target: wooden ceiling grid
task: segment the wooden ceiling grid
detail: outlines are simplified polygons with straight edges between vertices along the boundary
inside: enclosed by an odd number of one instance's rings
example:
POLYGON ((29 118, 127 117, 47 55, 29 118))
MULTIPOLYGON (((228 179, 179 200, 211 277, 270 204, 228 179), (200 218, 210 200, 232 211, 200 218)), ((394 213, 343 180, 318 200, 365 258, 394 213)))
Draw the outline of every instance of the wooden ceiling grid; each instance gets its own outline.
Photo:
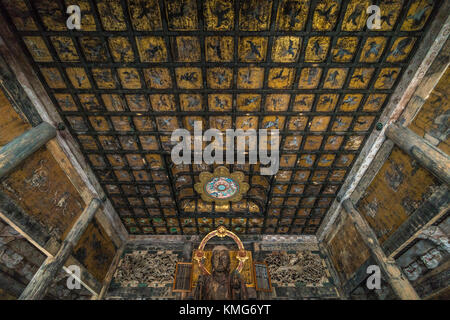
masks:
POLYGON ((0 9, 17 33, 39 77, 111 200, 130 234, 203 234, 223 224, 238 233, 261 234, 314 234, 337 193, 396 86, 441 2, 428 0, 396 0, 374 1, 381 9, 381 30, 370 30, 366 27, 368 0, 252 0, 248 1, 228 0, 149 0, 66 0, 2 0, 0 9), (211 165, 173 165, 170 156, 172 131, 178 128, 192 129, 195 120, 203 121, 203 129, 280 129, 280 171, 274 176, 259 175, 259 165, 228 165, 230 171, 241 170, 252 187, 242 201, 234 204, 215 205, 203 202, 193 188, 201 171, 214 171, 211 165), (65 6, 79 4, 82 14, 81 30, 67 30, 65 6))

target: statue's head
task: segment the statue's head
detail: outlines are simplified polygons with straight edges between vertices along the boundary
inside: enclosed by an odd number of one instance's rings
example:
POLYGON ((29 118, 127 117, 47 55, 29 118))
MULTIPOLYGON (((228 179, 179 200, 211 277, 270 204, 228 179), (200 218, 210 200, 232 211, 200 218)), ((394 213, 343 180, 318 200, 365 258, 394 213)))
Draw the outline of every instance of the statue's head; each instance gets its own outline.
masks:
POLYGON ((228 250, 226 247, 222 246, 218 246, 213 249, 212 254, 211 260, 212 270, 215 271, 220 272, 224 272, 228 273, 230 268, 230 259, 229 255, 228 250))

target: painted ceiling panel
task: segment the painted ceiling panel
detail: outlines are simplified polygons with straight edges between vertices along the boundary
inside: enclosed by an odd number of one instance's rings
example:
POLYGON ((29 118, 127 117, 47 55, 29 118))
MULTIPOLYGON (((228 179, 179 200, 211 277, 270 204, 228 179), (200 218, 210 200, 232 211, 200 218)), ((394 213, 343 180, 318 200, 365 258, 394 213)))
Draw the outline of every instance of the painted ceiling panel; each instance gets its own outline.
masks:
POLYGON ((130 234, 203 234, 222 224, 237 233, 261 234, 314 234, 341 186, 418 46, 442 1, 422 0, 382 0, 378 1, 298 0, 145 0, 0 0, 2 15, 13 27, 42 82, 112 202, 130 234), (259 164, 228 165, 230 171, 243 171, 250 189, 241 202, 218 204, 204 202, 193 188, 202 171, 213 172, 214 166, 205 164, 174 165, 169 154, 173 146, 170 137, 173 130, 183 128, 193 131, 195 121, 202 121, 203 129, 280 129, 280 169, 275 176, 261 176, 259 164), (79 5, 82 17, 80 30, 67 30, 65 7, 70 5, 79 5), (366 7, 376 3, 381 9, 381 29, 368 30, 366 7))

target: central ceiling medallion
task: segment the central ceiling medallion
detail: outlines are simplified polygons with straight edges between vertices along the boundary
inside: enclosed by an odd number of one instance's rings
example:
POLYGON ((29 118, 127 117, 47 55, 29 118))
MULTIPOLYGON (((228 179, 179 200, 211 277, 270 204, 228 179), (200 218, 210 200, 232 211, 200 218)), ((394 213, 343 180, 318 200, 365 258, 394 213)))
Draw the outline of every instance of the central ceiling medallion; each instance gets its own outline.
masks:
POLYGON ((220 166, 215 169, 213 173, 203 172, 199 175, 200 182, 195 184, 195 189, 201 196, 204 201, 221 203, 231 201, 236 202, 241 200, 243 195, 249 190, 249 184, 243 181, 245 177, 243 172, 236 172, 230 173, 226 167, 220 166))

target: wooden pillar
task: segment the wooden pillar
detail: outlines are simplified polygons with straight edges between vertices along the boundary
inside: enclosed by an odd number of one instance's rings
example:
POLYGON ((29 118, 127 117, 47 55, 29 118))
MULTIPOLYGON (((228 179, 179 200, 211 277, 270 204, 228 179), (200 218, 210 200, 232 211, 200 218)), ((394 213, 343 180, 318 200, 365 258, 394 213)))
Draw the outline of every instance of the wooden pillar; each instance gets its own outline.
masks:
POLYGON ((378 265, 387 277, 387 280, 396 294, 403 300, 419 300, 420 298, 408 280, 403 274, 396 264, 394 259, 390 259, 386 256, 379 243, 376 235, 367 222, 356 209, 350 199, 343 200, 343 206, 351 218, 355 227, 360 234, 364 242, 378 265))
POLYGON ((48 257, 35 274, 28 285, 22 293, 19 299, 22 300, 38 300, 43 298, 49 286, 68 258, 70 256, 73 249, 92 220, 101 203, 100 199, 93 199, 87 208, 82 213, 69 233, 63 242, 57 254, 53 257, 48 257))
POLYGON ((390 124, 386 130, 386 136, 394 142, 399 147, 420 163, 422 166, 448 185, 450 184, 450 156, 440 150, 424 139, 420 137, 410 130, 397 124, 390 124))
POLYGON ((109 288, 115 272, 117 268, 123 253, 125 249, 126 243, 125 243, 117 250, 112 262, 111 263, 107 273, 103 282, 103 286, 99 295, 94 295, 91 300, 103 300, 109 288))
POLYGON ((9 173, 23 161, 51 139, 56 136, 56 129, 48 123, 44 122, 29 130, 2 147, 0 149, 0 179, 9 173))

